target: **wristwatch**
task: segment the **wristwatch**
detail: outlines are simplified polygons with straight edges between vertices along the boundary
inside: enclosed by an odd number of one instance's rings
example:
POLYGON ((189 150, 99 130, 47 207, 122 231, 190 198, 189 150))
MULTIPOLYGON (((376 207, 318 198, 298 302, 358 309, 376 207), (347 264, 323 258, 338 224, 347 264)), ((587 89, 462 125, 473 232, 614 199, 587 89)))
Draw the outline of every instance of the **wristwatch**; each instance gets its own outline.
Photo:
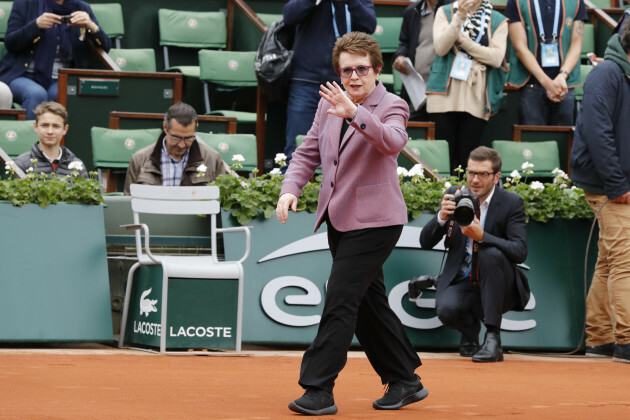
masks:
POLYGON ((568 79, 569 76, 569 72, 565 71, 567 70, 561 69, 559 71, 560 74, 563 74, 567 76, 568 79))

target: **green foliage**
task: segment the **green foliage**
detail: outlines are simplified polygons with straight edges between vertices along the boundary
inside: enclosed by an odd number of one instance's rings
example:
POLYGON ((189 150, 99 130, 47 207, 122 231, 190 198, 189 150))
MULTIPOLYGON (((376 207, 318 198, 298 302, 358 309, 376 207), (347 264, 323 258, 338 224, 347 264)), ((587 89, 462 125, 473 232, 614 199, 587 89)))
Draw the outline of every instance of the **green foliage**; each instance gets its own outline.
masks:
MULTIPOLYGON (((584 198, 584 191, 575 187, 567 187, 569 180, 563 172, 558 170, 556 178, 553 183, 542 183, 535 181, 530 184, 520 181, 520 176, 508 179, 504 186, 508 190, 523 196, 527 220, 545 223, 554 217, 567 219, 580 218, 593 218, 593 213, 584 198)), ((284 176, 276 173, 246 179, 229 174, 221 176, 210 185, 220 186, 220 200, 224 209, 229 210, 241 225, 247 224, 253 219, 261 215, 267 218, 274 216, 284 176)), ((462 178, 453 176, 445 177, 440 180, 434 180, 423 174, 422 168, 418 167, 408 171, 399 168, 400 187, 411 219, 418 218, 423 211, 434 212, 438 210, 445 190, 452 185, 467 184, 462 178)), ((298 201, 298 211, 316 212, 321 175, 313 182, 309 182, 303 189, 298 201)))
MULTIPOLYGON (((38 176, 32 172, 28 173, 26 178, 18 179, 8 179, 0 180, 0 200, 10 202, 15 206, 20 207, 29 203, 39 204, 44 209, 47 205, 62 202, 73 204, 100 204, 104 202, 101 193, 102 186, 96 179, 96 172, 90 172, 90 178, 77 178, 78 170, 76 174, 58 178, 54 173, 48 178, 43 173, 38 176)), ((7 174, 12 173, 11 165, 7 164, 7 174)))

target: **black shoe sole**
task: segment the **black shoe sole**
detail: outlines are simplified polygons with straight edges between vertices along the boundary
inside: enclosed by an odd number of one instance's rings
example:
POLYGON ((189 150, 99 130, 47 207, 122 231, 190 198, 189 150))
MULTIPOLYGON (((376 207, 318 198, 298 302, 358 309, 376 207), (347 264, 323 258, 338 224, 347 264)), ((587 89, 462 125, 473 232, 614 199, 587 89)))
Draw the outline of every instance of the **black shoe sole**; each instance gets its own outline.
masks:
POLYGON ((429 394, 427 389, 423 387, 423 389, 413 394, 408 396, 398 403, 394 405, 387 406, 383 406, 379 405, 375 402, 373 404, 373 408, 379 410, 396 410, 402 408, 402 407, 422 400, 426 398, 429 394))
POLYGON ((478 358, 476 359, 473 355, 472 361, 474 362, 485 363, 502 362, 504 361, 504 357, 502 353, 498 358, 497 360, 489 359, 482 359, 478 358))
POLYGON ((338 408, 334 405, 318 410, 313 410, 302 407, 297 404, 294 401, 290 403, 288 407, 291 411, 302 414, 314 416, 328 415, 332 415, 338 413, 338 408))

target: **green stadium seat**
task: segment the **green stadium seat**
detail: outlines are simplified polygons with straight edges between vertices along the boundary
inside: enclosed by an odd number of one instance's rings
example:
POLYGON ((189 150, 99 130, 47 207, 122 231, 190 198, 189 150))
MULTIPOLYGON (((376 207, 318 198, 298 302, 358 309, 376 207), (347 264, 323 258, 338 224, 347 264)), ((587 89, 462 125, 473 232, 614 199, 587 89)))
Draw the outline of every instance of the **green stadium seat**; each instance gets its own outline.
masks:
POLYGON ((557 141, 524 142, 519 142, 499 140, 493 140, 492 146, 500 155, 503 163, 501 173, 502 178, 510 177, 511 171, 518 170, 523 178, 522 167, 523 163, 528 162, 534 165, 532 169, 533 173, 528 176, 528 180, 539 178, 550 178, 554 176, 552 172, 555 168, 560 168, 560 162, 557 141))
POLYGON ((7 28, 8 21, 12 7, 14 1, 0 1, 0 38, 2 41, 5 37, 7 28))
POLYGON ((168 47, 175 47, 197 49, 222 49, 226 47, 227 39, 227 31, 226 16, 221 12, 184 11, 165 9, 158 9, 158 18, 160 42, 164 52, 164 66, 166 70, 177 70, 188 76, 199 77, 199 66, 170 66, 168 47))
POLYGON ((257 13, 257 16, 269 27, 275 22, 283 18, 283 14, 275 14, 261 13, 257 13))
MULTIPOLYGON (((408 140, 407 146, 414 154, 422 159, 435 170, 440 174, 447 176, 450 174, 450 157, 448 143, 446 140, 408 140)), ((400 154, 398 159, 399 165, 408 169, 413 166, 409 160, 402 154, 400 154)))
POLYGON ((586 78, 590 72, 593 68, 593 65, 588 64, 586 65, 582 64, 580 67, 581 80, 581 84, 574 88, 574 94, 575 100, 578 104, 582 101, 583 97, 583 85, 586 78))
MULTIPOLYGON (((402 22, 402 17, 377 17, 377 25, 374 34, 372 35, 377 41, 385 60, 392 55, 397 50, 399 43, 399 38, 402 22)), ((392 73, 385 73, 382 69, 379 79, 390 92, 395 92, 394 77, 392 73)))
POLYGON ((40 140, 34 130, 34 121, 32 120, 21 121, 7 120, 0 120, 0 147, 13 159, 22 153, 30 151, 33 144, 40 140))
POLYGON ((235 163, 232 159, 233 155, 240 154, 244 157, 245 161, 240 163, 244 166, 236 171, 243 172, 250 172, 257 168, 257 146, 255 134, 226 134, 204 133, 197 133, 198 137, 211 147, 220 153, 224 162, 231 166, 235 163))
MULTIPOLYGON (((296 148, 300 146, 302 143, 305 136, 306 135, 299 135, 297 136, 296 137, 296 148)), ((322 169, 320 165, 316 170, 315 173, 315 175, 319 175, 322 173, 322 169)))
POLYGON ((93 12, 100 26, 110 38, 115 41, 116 48, 121 48, 121 40, 125 34, 122 7, 120 3, 92 3, 91 6, 93 12))
POLYGON ((91 134, 93 163, 98 172, 98 178, 100 182, 104 184, 104 190, 108 193, 116 192, 118 187, 117 175, 126 173, 131 157, 135 152, 144 147, 154 143, 162 132, 162 128, 146 129, 132 129, 120 130, 97 127, 91 127, 91 134), (102 173, 103 168, 107 171, 105 179, 102 173))
POLYGON ((588 60, 587 54, 591 52, 595 52, 595 34, 594 25, 590 23, 584 23, 584 31, 581 50, 581 60, 588 60))
POLYGON ((200 78, 204 86, 204 97, 206 114, 230 116, 237 118, 238 124, 256 122, 256 113, 236 109, 228 110, 214 110, 211 108, 209 88, 210 84, 222 92, 233 92, 240 89, 247 88, 256 88, 258 83, 254 69, 254 60, 256 55, 256 51, 230 51, 208 50, 200 50, 198 54, 200 66, 200 78))
POLYGON ((157 72, 155 50, 150 48, 142 49, 123 49, 113 48, 109 50, 109 55, 122 71, 157 72))

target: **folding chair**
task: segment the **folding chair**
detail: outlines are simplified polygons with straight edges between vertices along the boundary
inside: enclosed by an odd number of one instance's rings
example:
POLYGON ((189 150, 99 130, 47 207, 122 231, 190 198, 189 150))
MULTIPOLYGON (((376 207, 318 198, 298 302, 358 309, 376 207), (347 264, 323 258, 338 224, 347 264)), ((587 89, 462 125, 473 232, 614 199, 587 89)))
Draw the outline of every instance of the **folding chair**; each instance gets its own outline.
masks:
POLYGON ((155 72, 157 71, 156 63, 155 50, 150 48, 144 49, 127 49, 111 48, 108 54, 116 63, 120 67, 121 71, 155 72))
POLYGON ((22 153, 30 151, 33 144, 40 140, 34 130, 34 121, 32 120, 21 121, 7 120, 0 120, 0 145, 11 158, 15 158, 22 153))
POLYGON ((125 34, 122 7, 120 3, 92 3, 91 6, 93 12, 100 26, 109 37, 115 41, 116 48, 121 49, 121 40, 125 34))
POLYGON ((257 167, 257 146, 255 134, 230 134, 208 133, 202 133, 198 132, 197 135, 208 145, 220 153, 224 162, 229 165, 233 165, 232 157, 237 154, 241 154, 246 161, 240 163, 244 166, 237 172, 250 172, 257 167))
MULTIPOLYGON (((439 174, 448 176, 450 173, 450 158, 448 142, 444 140, 408 140, 407 145, 412 152, 426 162, 433 169, 437 169, 439 174)), ((400 153, 398 160, 400 166, 409 168, 409 160, 400 153)))
POLYGON ((499 140, 494 140, 491 147, 498 152, 502 159, 501 178, 509 177, 512 171, 518 170, 523 178, 522 168, 523 162, 528 162, 534 165, 532 169, 533 173, 527 179, 550 178, 554 177, 553 170, 560 167, 558 145, 556 141, 524 142, 519 142, 499 140))
POLYGON ((176 66, 171 67, 169 55, 169 47, 200 49, 206 48, 215 49, 222 49, 226 47, 227 39, 227 32, 226 15, 220 12, 180 11, 181 10, 158 9, 158 18, 160 41, 164 54, 164 66, 166 70, 176 70, 187 76, 199 77, 199 66, 194 65, 176 66))
POLYGON ((256 51, 230 51, 208 50, 200 50, 198 54, 200 66, 200 77, 204 86, 204 97, 206 114, 211 114, 227 116, 232 116, 237 118, 238 124, 245 123, 256 123, 256 113, 243 110, 234 109, 226 110, 212 110, 210 100, 209 86, 210 84, 216 87, 217 91, 225 92, 234 91, 245 88, 256 88, 258 84, 254 68, 254 60, 256 55, 256 51))
POLYGON ((92 127, 91 132, 92 151, 94 167, 97 169, 99 182, 103 184, 105 193, 113 193, 117 192, 117 175, 126 173, 133 153, 144 147, 155 143, 162 130, 161 128, 147 129, 128 129, 124 130, 101 128, 103 127, 92 127), (104 178, 103 176, 103 169, 107 170, 104 178))
MULTIPOLYGON (((217 228, 216 216, 220 213, 219 188, 215 186, 191 187, 172 187, 132 184, 130 189, 134 223, 122 226, 126 229, 135 231, 136 247, 138 262, 133 265, 129 271, 120 331, 119 347, 123 348, 125 344, 134 279, 134 273, 143 266, 161 266, 162 270, 161 282, 154 278, 149 279, 154 288, 161 286, 160 318, 159 353, 165 353, 167 348, 172 348, 167 341, 167 328, 180 314, 169 312, 169 282, 182 283, 189 279, 197 281, 230 280, 237 281, 236 329, 235 348, 237 352, 241 352, 244 271, 242 265, 249 255, 251 240, 249 227, 244 226, 228 228, 217 228), (156 255, 151 252, 149 227, 140 221, 140 214, 183 215, 211 215, 211 255, 192 256, 170 255, 156 255), (234 232, 245 232, 245 253, 238 261, 219 261, 217 254, 217 233, 231 233, 234 232), (143 246, 141 230, 145 234, 143 246)), ((202 316, 213 310, 212 305, 194 308, 202 316)), ((157 311, 157 299, 149 302, 152 312, 157 311)))

